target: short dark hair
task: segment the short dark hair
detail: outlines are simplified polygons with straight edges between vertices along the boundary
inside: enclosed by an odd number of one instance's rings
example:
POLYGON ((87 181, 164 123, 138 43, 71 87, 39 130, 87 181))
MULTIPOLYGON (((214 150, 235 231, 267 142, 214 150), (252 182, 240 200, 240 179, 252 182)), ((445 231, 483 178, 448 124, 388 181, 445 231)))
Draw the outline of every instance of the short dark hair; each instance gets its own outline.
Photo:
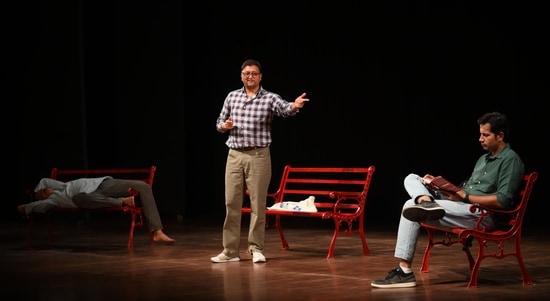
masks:
POLYGON ((262 67, 259 61, 252 59, 248 59, 244 61, 241 66, 241 72, 245 67, 250 66, 257 66, 259 70, 260 73, 262 73, 262 67))
POLYGON ((490 124, 491 132, 497 134, 501 132, 504 134, 503 141, 508 143, 510 132, 510 127, 508 117, 504 114, 497 112, 489 112, 481 116, 477 121, 478 125, 490 124))

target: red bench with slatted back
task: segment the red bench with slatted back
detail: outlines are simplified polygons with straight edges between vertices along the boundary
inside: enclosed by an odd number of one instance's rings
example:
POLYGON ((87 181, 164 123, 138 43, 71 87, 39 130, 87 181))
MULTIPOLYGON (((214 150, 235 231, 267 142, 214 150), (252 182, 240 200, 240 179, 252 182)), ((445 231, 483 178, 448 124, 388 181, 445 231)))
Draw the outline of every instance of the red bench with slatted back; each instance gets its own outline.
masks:
POLYGON ((443 228, 421 222, 421 226, 427 231, 428 237, 428 244, 425 251, 421 267, 421 272, 428 272, 429 260, 433 247, 437 245, 450 246, 457 244, 461 245, 467 256, 469 263, 470 273, 468 287, 476 287, 478 284, 478 274, 481 263, 484 259, 489 257, 499 259, 511 256, 516 257, 522 276, 524 285, 528 285, 532 284, 532 280, 525 266, 521 250, 521 238, 524 215, 530 198, 534 183, 538 177, 538 172, 532 172, 524 176, 524 185, 520 193, 521 197, 520 202, 513 208, 509 210, 499 210, 487 208, 477 204, 472 204, 470 208, 472 212, 480 211, 482 213, 478 220, 494 215, 499 215, 501 221, 503 216, 507 222, 496 225, 495 229, 489 231, 481 227, 479 222, 475 229, 461 228, 443 228), (477 241, 478 250, 475 260, 470 250, 473 240, 477 241))
MULTIPOLYGON (((297 167, 286 165, 277 191, 268 195, 268 207, 278 203, 291 201, 292 202, 301 201, 311 196, 315 197, 316 212, 267 209, 266 215, 275 217, 275 225, 280 237, 283 249, 289 249, 289 245, 283 233, 281 217, 306 217, 326 219, 334 221, 334 229, 328 251, 327 258, 333 258, 336 241, 340 233, 349 234, 355 233, 359 235, 364 256, 370 253, 365 237, 364 226, 364 214, 366 202, 375 166, 365 167, 297 167)), ((242 213, 251 214, 251 207, 243 206, 242 213)))
MULTIPOLYGON (((147 183, 152 187, 154 178, 156 171, 156 166, 152 166, 148 168, 107 169, 60 169, 56 167, 52 168, 50 178, 65 182, 80 178, 85 178, 107 176, 111 176, 115 178, 141 180, 147 183)), ((109 207, 91 210, 87 209, 55 207, 45 214, 50 243, 54 241, 54 236, 51 221, 51 214, 58 212, 98 211, 118 211, 130 214, 130 226, 127 244, 128 248, 132 248, 133 246, 135 227, 144 225, 143 208, 136 204, 136 207, 128 206, 123 206, 109 207)), ((33 242, 33 229, 36 223, 42 216, 37 214, 29 216, 28 246, 32 248, 33 242)), ((137 191, 129 189, 131 195, 138 196, 137 191)))

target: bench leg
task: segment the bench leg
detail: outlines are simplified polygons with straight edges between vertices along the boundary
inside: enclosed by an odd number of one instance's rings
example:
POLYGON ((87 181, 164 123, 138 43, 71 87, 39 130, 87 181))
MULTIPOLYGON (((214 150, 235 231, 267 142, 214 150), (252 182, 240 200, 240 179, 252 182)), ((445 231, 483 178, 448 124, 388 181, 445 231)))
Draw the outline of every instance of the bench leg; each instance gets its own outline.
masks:
POLYGON ((128 248, 133 248, 134 234, 136 222, 137 215, 133 210, 131 213, 131 221, 128 239, 128 243, 127 244, 128 248))
POLYGON ((359 224, 355 230, 353 226, 353 221, 343 221, 333 216, 334 225, 335 223, 333 235, 330 243, 328 251, 327 258, 328 259, 334 258, 334 251, 336 242, 339 235, 341 231, 340 227, 342 223, 347 223, 347 229, 343 232, 349 235, 356 233, 359 235, 361 242, 363 255, 366 256, 370 255, 370 251, 367 244, 362 220, 359 221, 359 224))
MULTIPOLYGON (((481 262, 485 256, 484 252, 485 250, 485 246, 483 242, 480 242, 478 252, 477 258, 474 262, 473 266, 471 266, 471 270, 470 277, 467 287, 477 287, 478 283, 478 273, 481 263, 481 262)), ((469 247, 468 250, 468 254, 472 255, 469 252, 469 247)))
POLYGON ((516 257, 522 274, 523 282, 524 285, 529 285, 533 284, 533 282, 526 268, 524 263, 523 258, 521 251, 521 245, 520 247, 521 242, 520 237, 519 235, 516 236, 515 247, 516 257))
POLYGON ((366 256, 370 255, 370 251, 367 244, 362 220, 360 220, 358 226, 354 231, 353 225, 354 221, 342 221, 337 218, 333 217, 333 220, 335 224, 333 235, 330 243, 327 258, 328 259, 334 258, 334 252, 336 241, 341 231, 340 229, 341 223, 347 223, 347 230, 343 232, 349 235, 356 233, 359 235, 361 242, 363 255, 366 256))
MULTIPOLYGON (((130 213, 131 221, 128 239, 128 248, 133 248, 134 242, 134 234, 136 226, 143 226, 144 224, 144 220, 143 213, 142 209, 140 209, 134 208, 129 211, 130 213)), ((150 238, 152 239, 151 235, 150 238)))
POLYGON ((276 216, 275 217, 275 225, 279 234, 282 245, 282 249, 288 250, 289 248, 289 246, 284 236, 283 231, 281 224, 280 216, 278 215, 276 216))
POLYGON ((434 245, 434 235, 431 229, 426 229, 428 238, 428 243, 424 253, 420 271, 424 273, 427 273, 429 269, 429 259, 431 251, 434 245))
POLYGON ((329 247, 328 251, 327 258, 328 259, 334 258, 334 249, 336 242, 338 236, 340 231, 339 227, 340 225, 339 221, 336 219, 334 219, 335 224, 335 228, 333 234, 329 247))
POLYGON ((470 278, 467 287, 478 287, 478 275, 479 269, 481 265, 482 260, 488 257, 492 257, 500 259, 511 255, 516 257, 522 276, 523 284, 526 285, 530 285, 533 283, 531 278, 524 264, 523 258, 521 253, 520 238, 517 234, 515 238, 515 243, 513 252, 508 253, 504 253, 503 248, 505 247, 502 245, 498 247, 501 248, 499 253, 492 253, 486 254, 485 251, 486 246, 484 240, 481 238, 476 238, 478 242, 479 247, 477 256, 471 268, 470 278))
POLYGON ((363 255, 366 256, 370 255, 370 251, 367 244, 365 234, 363 224, 365 223, 362 221, 360 221, 360 225, 358 231, 361 240, 363 251, 363 255))

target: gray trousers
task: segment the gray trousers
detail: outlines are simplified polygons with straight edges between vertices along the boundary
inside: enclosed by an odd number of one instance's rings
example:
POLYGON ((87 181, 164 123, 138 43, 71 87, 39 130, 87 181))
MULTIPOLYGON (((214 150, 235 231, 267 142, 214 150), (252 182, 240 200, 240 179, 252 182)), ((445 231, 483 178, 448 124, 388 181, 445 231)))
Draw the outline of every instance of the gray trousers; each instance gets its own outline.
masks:
POLYGON ((93 193, 80 193, 72 197, 73 201, 76 206, 86 209, 94 209, 117 206, 122 206, 122 198, 130 196, 128 189, 131 188, 137 191, 139 195, 136 200, 140 202, 144 212, 145 219, 147 223, 149 231, 152 232, 163 228, 160 216, 156 205, 156 201, 153 194, 152 189, 146 182, 139 180, 113 179, 105 179, 93 193))

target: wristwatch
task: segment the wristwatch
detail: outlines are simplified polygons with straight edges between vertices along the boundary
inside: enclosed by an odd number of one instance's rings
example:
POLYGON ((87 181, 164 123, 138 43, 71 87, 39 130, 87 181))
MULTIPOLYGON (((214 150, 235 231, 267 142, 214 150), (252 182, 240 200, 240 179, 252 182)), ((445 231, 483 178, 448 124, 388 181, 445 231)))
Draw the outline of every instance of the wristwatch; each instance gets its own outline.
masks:
POLYGON ((469 196, 469 195, 466 191, 465 193, 464 202, 469 203, 470 203, 469 196))

